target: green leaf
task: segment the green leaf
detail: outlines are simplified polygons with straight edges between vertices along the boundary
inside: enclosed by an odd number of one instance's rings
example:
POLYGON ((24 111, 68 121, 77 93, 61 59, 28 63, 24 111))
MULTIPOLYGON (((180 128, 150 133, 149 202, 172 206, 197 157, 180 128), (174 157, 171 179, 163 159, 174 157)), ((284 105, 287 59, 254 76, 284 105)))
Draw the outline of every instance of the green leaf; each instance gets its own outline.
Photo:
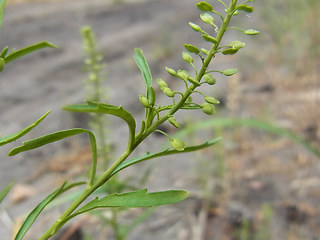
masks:
POLYGON ((0 28, 2 25, 4 12, 7 0, 0 0, 0 28))
POLYGON ((26 128, 14 134, 13 134, 3 137, 0 138, 0 146, 1 146, 14 141, 20 138, 26 134, 38 125, 50 112, 49 110, 47 113, 40 118, 35 122, 26 128))
POLYGON ((226 76, 231 76, 237 73, 238 71, 238 69, 236 68, 230 68, 232 69, 227 69, 223 71, 220 71, 220 73, 224 74, 226 76))
POLYGON ((11 189, 13 185, 13 182, 12 182, 6 186, 0 193, 0 203, 2 202, 5 197, 9 192, 11 189))
POLYGON ((147 160, 159 157, 165 156, 182 153, 191 152, 206 148, 215 144, 219 141, 220 141, 220 137, 215 139, 211 140, 204 143, 200 145, 191 146, 185 147, 183 151, 171 150, 167 149, 163 151, 161 151, 157 153, 152 154, 148 153, 146 155, 138 157, 122 162, 114 171, 111 176, 112 176, 122 170, 130 166, 147 160))
POLYGON ((213 9, 212 5, 206 2, 201 2, 196 4, 199 10, 203 11, 212 12, 213 10, 213 9))
POLYGON ((88 102, 88 104, 81 104, 67 105, 62 108, 65 110, 76 112, 86 112, 97 113, 108 114, 116 116, 122 118, 128 124, 129 132, 129 144, 130 148, 132 143, 133 144, 134 140, 136 124, 134 119, 132 115, 127 111, 121 107, 122 106, 118 107, 115 106, 102 103, 92 102, 88 102))
MULTIPOLYGON (((6 46, 2 51, 0 54, 0 58, 4 58, 6 55, 8 51, 8 46, 6 46)), ((2 0, 0 0, 0 1, 1 1, 2 0)))
POLYGON ((239 5, 235 8, 238 10, 240 10, 251 13, 252 11, 253 13, 254 9, 252 6, 243 5, 239 5))
POLYGON ((5 59, 6 63, 8 63, 12 61, 25 55, 40 49, 47 47, 53 48, 57 48, 58 47, 48 42, 41 42, 36 44, 28 46, 28 47, 15 51, 6 56, 5 59))
POLYGON ((39 215, 50 202, 51 202, 57 197, 68 190, 79 185, 83 184, 83 182, 76 183, 68 185, 67 186, 67 182, 65 182, 62 186, 55 191, 49 195, 35 207, 32 211, 27 217, 23 224, 16 235, 14 240, 22 240, 24 236, 30 228, 39 215))
POLYGON ((39 137, 22 143, 22 145, 13 149, 9 152, 9 156, 12 156, 22 152, 38 148, 47 144, 55 142, 68 137, 76 135, 82 133, 87 133, 92 134, 89 130, 77 128, 75 129, 64 130, 39 137))
POLYGON ((176 137, 183 138, 184 136, 193 132, 197 132, 197 131, 214 127, 222 127, 239 126, 243 126, 261 130, 288 138, 293 141, 299 144, 320 159, 320 150, 302 138, 297 134, 285 128, 279 127, 274 125, 257 119, 235 118, 217 118, 204 121, 197 124, 193 124, 183 130, 180 131, 173 136, 176 137))
POLYGON ((100 199, 97 198, 88 203, 73 214, 65 220, 67 221, 74 217, 78 215, 92 210, 97 208, 120 207, 134 208, 145 207, 151 207, 164 205, 176 203, 183 200, 188 197, 188 192, 180 190, 173 190, 158 192, 147 193, 147 189, 143 189, 141 190, 124 193, 118 193, 112 194, 100 199))
POLYGON ((249 29, 245 30, 242 32, 248 35, 255 35, 259 33, 259 31, 252 29, 249 29))
POLYGON ((152 76, 150 70, 150 69, 145 58, 141 49, 137 48, 135 48, 135 53, 134 58, 139 68, 140 69, 144 79, 147 93, 147 97, 150 102, 151 100, 151 95, 149 91, 150 87, 152 87, 152 76))

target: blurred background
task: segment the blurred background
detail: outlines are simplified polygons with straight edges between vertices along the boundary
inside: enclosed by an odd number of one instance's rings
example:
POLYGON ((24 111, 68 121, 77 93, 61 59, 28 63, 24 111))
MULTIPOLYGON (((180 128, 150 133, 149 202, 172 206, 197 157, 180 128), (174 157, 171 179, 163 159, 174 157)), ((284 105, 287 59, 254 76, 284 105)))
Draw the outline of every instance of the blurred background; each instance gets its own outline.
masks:
MULTIPOLYGON (((170 189, 185 189, 190 191, 190 197, 181 203, 154 209, 150 214, 138 209, 121 213, 124 223, 141 215, 146 216, 135 225, 128 236, 130 240, 170 239, 175 240, 265 240, 273 239, 312 240, 320 239, 320 169, 319 158, 320 136, 320 82, 319 78, 320 60, 320 19, 318 15, 320 4, 318 0, 270 0, 254 2, 255 12, 251 14, 243 13, 233 19, 232 25, 246 29, 251 28, 259 30, 260 35, 248 36, 236 31, 227 32, 225 43, 238 39, 248 44, 234 56, 217 56, 212 63, 212 69, 239 68, 239 73, 228 78, 217 75, 217 84, 204 89, 207 95, 217 98, 221 102, 215 115, 211 116, 196 112, 182 111, 175 117, 184 127, 182 131, 175 130, 170 124, 164 124, 162 130, 173 136, 178 136, 189 144, 199 144, 207 140, 222 136, 221 142, 201 152, 154 160, 134 166, 120 174, 119 178, 155 191, 170 189)), ((9 45, 9 49, 17 49, 42 41, 48 41, 58 45, 58 49, 41 50, 7 65, 0 77, 0 130, 2 137, 24 128, 51 109, 52 113, 44 122, 22 139, 23 141, 37 137, 43 134, 74 127, 92 128, 90 116, 62 111, 62 105, 84 102, 92 90, 84 64, 86 54, 81 34, 82 26, 91 26, 96 36, 97 48, 103 57, 101 61, 101 89, 104 101, 114 105, 121 105, 139 120, 143 120, 144 112, 137 95, 144 94, 144 85, 140 72, 133 59, 134 48, 141 48, 146 56, 154 79, 161 77, 175 90, 183 89, 181 82, 167 74, 165 67, 190 70, 181 57, 184 43, 209 48, 201 37, 188 26, 188 22, 201 23, 195 0, 73 0, 8 0, 3 26, 0 31, 0 48, 9 45)), ((15 180, 15 187, 0 208, 0 235, 5 239, 13 239, 13 233, 36 204, 65 180, 84 179, 92 158, 86 135, 75 137, 9 158, 7 152, 22 141, 1 147, 0 176, 0 188, 5 187, 10 181, 15 180)), ((103 216, 91 215, 81 217, 68 225, 56 239, 115 239, 110 226, 104 224, 103 219, 108 218, 107 210, 103 216)), ((126 126, 116 119, 105 117, 105 124, 107 152, 109 158, 117 157, 124 150, 127 137, 126 126)), ((69 199, 65 199, 42 214, 25 239, 37 239, 45 227, 58 217, 69 199)), ((155 152, 167 146, 168 140, 161 135, 153 134, 134 154, 138 156, 149 152, 155 152)), ((167 98, 157 89, 159 103, 166 104, 167 98)), ((209 1, 219 12, 224 10, 218 2, 209 1)))

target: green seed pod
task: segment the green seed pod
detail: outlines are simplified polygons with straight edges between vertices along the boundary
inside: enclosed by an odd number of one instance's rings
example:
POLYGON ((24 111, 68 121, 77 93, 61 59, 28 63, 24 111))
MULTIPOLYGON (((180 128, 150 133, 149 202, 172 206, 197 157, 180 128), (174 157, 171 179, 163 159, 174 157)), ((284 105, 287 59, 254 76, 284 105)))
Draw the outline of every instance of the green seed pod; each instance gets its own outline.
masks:
POLYGON ((169 121, 174 127, 179 128, 180 128, 180 124, 179 123, 174 117, 170 117, 169 120, 169 121))
POLYGON ((164 87, 160 89, 163 91, 164 95, 165 94, 169 97, 171 98, 174 97, 175 93, 169 88, 168 87, 164 87))
POLYGON ((198 25, 191 22, 189 22, 189 24, 194 31, 198 31, 196 32, 202 31, 201 27, 198 25))
POLYGON ((190 64, 194 63, 193 62, 193 59, 191 55, 190 54, 186 52, 182 52, 182 57, 184 60, 185 61, 190 64))
POLYGON ((205 74, 203 77, 205 82, 209 84, 210 85, 214 85, 216 83, 216 79, 212 76, 214 75, 212 75, 208 73, 209 74, 205 74))
POLYGON ((215 98, 206 96, 205 99, 206 102, 212 104, 219 104, 220 102, 216 99, 215 98))
POLYGON ((214 25, 215 20, 214 19, 211 15, 207 13, 204 13, 200 15, 201 20, 206 23, 213 25, 214 25))
POLYGON ((0 73, 3 69, 5 64, 5 60, 2 58, 0 58, 0 73))
POLYGON ((255 10, 254 9, 252 6, 242 5, 238 5, 237 8, 237 10, 241 10, 246 12, 251 13, 255 10))
POLYGON ((246 29, 248 30, 244 30, 243 33, 245 33, 247 35, 255 35, 259 33, 259 31, 252 29, 246 29))
POLYGON ((156 94, 154 89, 151 85, 149 89, 151 90, 149 91, 150 97, 150 105, 153 106, 154 106, 156 98, 156 94))
POLYGON ((215 44, 217 43, 217 41, 214 37, 204 34, 202 34, 202 38, 207 41, 215 44))
POLYGON ((209 103, 206 102, 202 104, 201 107, 203 112, 209 115, 211 115, 215 113, 215 109, 214 105, 213 105, 209 103))
POLYGON ((239 41, 233 41, 228 45, 234 49, 240 49, 246 46, 247 45, 243 42, 239 41))
POLYGON ((178 151, 182 151, 184 150, 186 146, 184 142, 181 140, 176 138, 174 139, 170 139, 171 144, 174 149, 178 151))
POLYGON ((164 87, 168 87, 168 85, 163 79, 159 78, 157 80, 158 86, 159 84, 160 89, 164 87))
POLYGON ((152 107, 148 100, 145 96, 141 95, 139 95, 139 99, 142 105, 146 108, 152 108, 152 107))
POLYGON ((230 68, 232 69, 227 69, 221 72, 223 74, 226 76, 231 76, 237 73, 238 71, 238 69, 236 68, 230 68))
POLYGON ((223 49, 222 54, 227 55, 232 55, 238 52, 239 49, 231 48, 229 48, 224 50, 223 49))
POLYGON ((168 73, 173 76, 177 76, 175 75, 177 74, 175 70, 167 67, 165 68, 168 73))
POLYGON ((187 71, 183 70, 178 70, 177 72, 177 76, 182 79, 184 80, 188 80, 189 74, 187 71))

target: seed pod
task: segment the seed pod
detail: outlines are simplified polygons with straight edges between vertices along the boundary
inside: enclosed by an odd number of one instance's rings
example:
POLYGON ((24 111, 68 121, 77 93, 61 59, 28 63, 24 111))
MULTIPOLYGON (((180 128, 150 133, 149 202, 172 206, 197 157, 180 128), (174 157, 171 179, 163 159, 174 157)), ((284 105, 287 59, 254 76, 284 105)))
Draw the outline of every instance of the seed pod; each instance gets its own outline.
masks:
POLYGON ((216 82, 216 80, 211 74, 207 73, 209 74, 205 74, 203 77, 205 82, 209 84, 210 85, 214 85, 216 82))
POLYGON ((156 98, 156 94, 154 89, 151 85, 150 88, 150 92, 149 90, 150 98, 150 104, 152 107, 155 103, 156 98))
POLYGON ((240 49, 246 46, 247 45, 243 42, 239 41, 235 40, 237 41, 233 41, 228 45, 231 47, 235 49, 240 49))
POLYGON ((175 75, 177 74, 175 70, 167 67, 165 68, 168 73, 173 76, 177 76, 175 75))
POLYGON ((196 4, 199 10, 203 11, 207 11, 212 12, 213 10, 212 4, 211 6, 209 3, 205 2, 201 2, 196 4))
POLYGON ((174 139, 170 139, 171 144, 174 149, 178 151, 182 151, 184 150, 186 146, 184 142, 181 140, 176 138, 174 139))
POLYGON ((184 44, 185 49, 191 53, 199 54, 200 52, 200 50, 196 47, 190 44, 184 44))
POLYGON ((145 96, 141 95, 139 95, 139 99, 142 105, 146 108, 152 108, 152 107, 149 102, 147 98, 145 96))
POLYGON ((3 69, 5 64, 5 60, 2 58, 0 58, 0 73, 3 69))
POLYGON ((205 99, 206 102, 212 104, 219 104, 220 102, 216 99, 215 98, 206 96, 205 99))
POLYGON ((168 87, 164 87, 160 89, 165 93, 163 94, 165 94, 169 97, 171 98, 174 97, 175 93, 169 88, 168 87))
POLYGON ((239 49, 231 48, 229 48, 224 50, 223 49, 222 54, 227 55, 232 55, 238 52, 239 49))
POLYGON ((212 43, 215 44, 217 43, 217 39, 211 36, 204 34, 202 34, 202 38, 207 41, 212 43))
POLYGON ((180 124, 179 123, 174 117, 170 117, 169 120, 169 121, 174 127, 179 128, 180 128, 180 124))
POLYGON ((223 74, 226 76, 231 76, 237 73, 238 71, 238 69, 236 68, 230 68, 232 69, 227 69, 221 72, 223 74))
POLYGON ((194 31, 198 31, 196 32, 202 31, 201 27, 198 25, 191 22, 189 22, 189 24, 194 31))
POLYGON ((182 52, 182 57, 184 60, 185 61, 190 64, 194 63, 193 62, 193 59, 191 55, 190 54, 186 52, 182 52))
POLYGON ((246 29, 248 30, 244 30, 243 32, 248 35, 255 35, 259 33, 259 31, 252 29, 246 29))
POLYGON ((159 84, 160 89, 164 87, 168 87, 167 83, 163 80, 164 79, 159 78, 157 80, 158 86, 159 84))
POLYGON ((213 105, 209 103, 206 102, 202 104, 201 107, 203 112, 209 115, 211 115, 215 113, 215 109, 214 105, 213 105))

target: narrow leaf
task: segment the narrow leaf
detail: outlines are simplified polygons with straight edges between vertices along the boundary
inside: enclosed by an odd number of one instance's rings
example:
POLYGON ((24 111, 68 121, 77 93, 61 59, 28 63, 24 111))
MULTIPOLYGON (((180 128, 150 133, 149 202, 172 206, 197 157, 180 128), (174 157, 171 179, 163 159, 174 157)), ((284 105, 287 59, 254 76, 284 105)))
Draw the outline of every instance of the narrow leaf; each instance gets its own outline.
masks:
POLYGON ((183 151, 171 150, 167 149, 163 151, 156 153, 152 154, 148 153, 145 155, 128 160, 121 163, 114 171, 111 176, 112 176, 122 170, 130 166, 141 162, 144 161, 155 158, 165 156, 182 153, 191 152, 206 148, 215 144, 219 141, 220 141, 220 137, 215 139, 211 140, 204 143, 200 145, 191 146, 185 147, 183 151))
POLYGON ((151 207, 163 205, 172 204, 183 200, 188 197, 188 192, 180 190, 173 190, 158 192, 147 193, 147 189, 140 190, 126 193, 120 193, 112 194, 100 199, 97 198, 88 203, 73 214, 68 219, 68 220, 78 215, 92 210, 97 208, 118 207, 136 208, 143 207, 151 207))
MULTIPOLYGON (((4 58, 6 55, 8 51, 8 46, 6 46, 2 51, 0 54, 0 58, 4 58)), ((1 1, 2 0, 0 0, 0 1, 1 1)))
POLYGON ((279 127, 263 121, 255 119, 235 118, 217 118, 204 121, 197 124, 192 124, 192 126, 188 127, 183 130, 179 131, 174 137, 182 137, 191 132, 197 131, 214 127, 243 126, 261 130, 281 136, 286 137, 295 142, 299 144, 320 159, 320 150, 302 138, 297 134, 285 128, 279 127))
POLYGON ((127 111, 120 106, 121 107, 118 107, 111 105, 101 103, 93 102, 88 102, 88 104, 81 104, 67 105, 62 108, 69 111, 78 112, 83 112, 100 113, 113 115, 122 118, 128 124, 129 132, 129 142, 130 146, 132 144, 134 140, 136 124, 134 119, 132 115, 127 111))
POLYGON ((58 47, 48 42, 41 42, 36 44, 35 44, 19 50, 13 52, 6 56, 5 59, 6 63, 8 63, 12 61, 25 55, 40 49, 48 47, 52 48, 56 48, 58 47))
POLYGON ((152 78, 151 74, 150 69, 145 58, 141 49, 137 48, 135 48, 135 53, 134 58, 138 67, 140 69, 144 79, 147 93, 147 97, 150 102, 151 100, 151 95, 149 91, 150 87, 152 87, 152 78))
POLYGON ((79 185, 83 184, 83 182, 76 183, 68 185, 67 186, 67 182, 65 182, 62 186, 55 191, 49 195, 34 208, 30 214, 29 214, 16 235, 14 240, 21 240, 30 228, 39 215, 50 202, 51 202, 57 197, 68 190, 79 185))
POLYGON ((2 202, 5 197, 9 192, 11 189, 13 185, 13 182, 12 182, 6 186, 0 193, 0 203, 2 202))
POLYGON ((0 0, 0 28, 2 25, 4 12, 7 0, 0 0))
POLYGON ((26 128, 14 134, 13 134, 3 137, 0 138, 0 146, 1 146, 14 141, 20 138, 26 134, 38 125, 50 112, 49 110, 47 113, 40 118, 35 122, 26 128))

